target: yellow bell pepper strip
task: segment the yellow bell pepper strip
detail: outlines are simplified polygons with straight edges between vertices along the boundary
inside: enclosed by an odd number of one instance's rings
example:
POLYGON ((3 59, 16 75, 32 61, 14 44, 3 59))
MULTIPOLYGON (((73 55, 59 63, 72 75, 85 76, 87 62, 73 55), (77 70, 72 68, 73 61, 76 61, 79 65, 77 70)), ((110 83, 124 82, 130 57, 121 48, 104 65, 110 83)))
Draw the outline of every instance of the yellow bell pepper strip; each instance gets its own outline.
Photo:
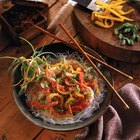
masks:
POLYGON ((58 93, 52 93, 46 97, 48 98, 48 99, 52 101, 54 97, 57 97, 61 100, 60 105, 62 108, 64 101, 64 100, 63 96, 58 93))
POLYGON ((65 101, 65 105, 66 109, 68 104, 73 104, 76 100, 77 99, 71 96, 73 95, 70 95, 70 96, 66 102, 65 101))
POLYGON ((98 21, 95 21, 95 25, 96 24, 100 26, 105 28, 109 28, 113 26, 114 24, 114 20, 113 22, 112 20, 110 25, 106 25, 102 22, 98 21))
POLYGON ((104 21, 106 26, 109 28, 113 26, 114 24, 114 20, 110 20, 106 19, 104 21), (108 23, 109 21, 110 23, 111 24, 108 23))
POLYGON ((131 9, 126 12, 123 11, 123 10, 115 8, 115 9, 119 14, 123 15, 123 16, 128 14, 135 11, 133 10, 135 9, 131 9))
POLYGON ((110 7, 108 6, 110 5, 105 5, 101 7, 104 8, 108 10, 114 14, 116 16, 123 20, 124 18, 124 17, 114 10, 110 7))
POLYGON ((111 12, 108 10, 104 10, 104 12, 102 14, 103 16, 110 15, 111 12))
POLYGON ((116 0, 109 2, 111 3, 106 4, 98 0, 96 0, 96 4, 102 7, 101 8, 103 7, 101 6, 108 5, 113 8, 121 5, 127 2, 125 1, 120 1, 116 0))
POLYGON ((68 95, 72 92, 68 90, 69 91, 64 91, 62 90, 64 86, 62 86, 58 84, 56 86, 58 92, 63 95, 68 95))
POLYGON ((120 22, 124 22, 124 20, 130 21, 134 21, 134 19, 129 18, 124 15, 126 15, 134 11, 134 9, 131 9, 127 11, 126 12, 122 10, 123 6, 124 5, 121 5, 126 3, 126 1, 120 0, 115 0, 107 4, 104 3, 97 0, 96 3, 100 8, 102 10, 99 12, 92 12, 91 19, 92 20, 94 20, 96 25, 100 26, 104 28, 110 28, 114 25, 114 21, 120 22))
POLYGON ((116 10, 122 10, 123 6, 117 6, 113 8, 116 10))
POLYGON ((75 97, 83 98, 84 100, 84 95, 83 95, 80 93, 76 91, 73 93, 75 97))
MULTIPOLYGON (((111 2, 110 5, 110 6, 114 8, 115 7, 119 6, 126 3, 126 1, 119 1, 115 0, 111 2)), ((104 4, 103 2, 102 5, 104 4)), ((101 5, 101 2, 100 3, 101 5)))
POLYGON ((100 94, 100 89, 98 85, 94 87, 95 93, 97 96, 100 94))
POLYGON ((130 21, 134 21, 134 19, 129 19, 131 18, 124 17, 125 20, 130 21))
POLYGON ((81 68, 78 67, 75 71, 73 69, 72 73, 77 74, 79 74, 81 72, 81 68))
POLYGON ((103 16, 99 14, 95 13, 95 15, 97 18, 106 19, 110 19, 111 20, 123 22, 124 21, 124 17, 120 18, 114 17, 110 15, 106 16, 103 16))
POLYGON ((63 64, 59 62, 54 64, 53 63, 52 68, 58 67, 62 65, 63 64))

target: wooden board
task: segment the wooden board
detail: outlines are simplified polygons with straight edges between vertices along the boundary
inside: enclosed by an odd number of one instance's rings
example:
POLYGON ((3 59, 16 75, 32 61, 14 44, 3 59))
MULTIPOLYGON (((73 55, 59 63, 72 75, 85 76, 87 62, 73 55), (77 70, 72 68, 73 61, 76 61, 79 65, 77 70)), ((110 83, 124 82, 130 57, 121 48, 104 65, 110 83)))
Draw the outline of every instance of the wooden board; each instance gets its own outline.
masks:
MULTIPOLYGON (((74 10, 74 22, 75 26, 83 40, 87 43, 94 49, 100 53, 112 58, 114 58, 114 59, 126 62, 130 62, 135 63, 140 62, 140 42, 136 42, 134 46, 122 46, 121 47, 120 42, 117 38, 117 36, 113 35, 113 31, 115 27, 117 27, 122 24, 120 23, 109 29, 105 29, 101 27, 94 25, 93 21, 91 19, 91 14, 92 12, 85 8, 78 5, 77 5, 74 10)), ((135 12, 131 15, 135 20, 136 23, 140 23, 140 11, 138 11, 135 7, 135 12)), ((132 6, 128 6, 129 8, 132 6)))

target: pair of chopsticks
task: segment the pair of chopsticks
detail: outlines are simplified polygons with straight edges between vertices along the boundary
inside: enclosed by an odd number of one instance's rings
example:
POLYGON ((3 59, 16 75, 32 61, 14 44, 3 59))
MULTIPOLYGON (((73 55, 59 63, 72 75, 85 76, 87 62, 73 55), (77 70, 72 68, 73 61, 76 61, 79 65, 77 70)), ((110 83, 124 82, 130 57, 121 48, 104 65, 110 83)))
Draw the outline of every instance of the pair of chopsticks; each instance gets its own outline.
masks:
MULTIPOLYGON (((110 69, 116 72, 117 72, 122 75, 132 80, 133 80, 133 77, 130 76, 119 70, 104 62, 97 58, 86 52, 85 52, 90 58, 96 61, 110 69)), ((33 24, 29 22, 26 22, 32 24, 34 27, 48 35, 59 41, 60 41, 65 44, 73 48, 74 48, 76 47, 71 44, 67 42, 52 34, 38 26, 33 24)))
MULTIPOLYGON (((71 39, 74 43, 76 46, 87 60, 89 61, 92 66, 103 79, 108 87, 109 88, 110 88, 112 92, 114 92, 121 101, 125 106, 128 110, 129 108, 129 106, 127 104, 122 98, 119 94, 110 83, 98 68, 93 62, 91 59, 95 60, 103 65, 104 65, 112 70, 113 70, 130 79, 132 80, 134 79, 130 76, 115 68, 102 61, 91 55, 85 52, 77 42, 67 30, 61 23, 59 24, 60 26, 71 39)), ((57 40, 62 42, 67 45, 73 48, 74 48, 74 46, 67 42, 61 39, 45 30, 36 25, 33 24, 29 22, 26 22, 32 24, 33 26, 41 31, 57 40)))
POLYGON ((129 106, 127 104, 119 94, 110 83, 98 68, 93 62, 90 58, 84 51, 74 38, 72 36, 61 23, 59 24, 61 27, 71 39, 79 49, 80 51, 83 55, 90 63, 92 66, 101 77, 102 79, 103 77, 103 79, 106 83, 108 87, 109 88, 113 91, 122 102, 128 110, 129 108, 129 106))

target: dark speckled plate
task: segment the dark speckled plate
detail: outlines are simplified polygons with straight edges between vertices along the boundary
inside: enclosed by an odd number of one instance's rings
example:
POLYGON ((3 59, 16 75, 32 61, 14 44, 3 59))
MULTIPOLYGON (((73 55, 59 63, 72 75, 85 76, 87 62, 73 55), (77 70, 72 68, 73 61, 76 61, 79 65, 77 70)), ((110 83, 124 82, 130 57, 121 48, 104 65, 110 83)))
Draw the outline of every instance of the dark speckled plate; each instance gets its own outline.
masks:
MULTIPOLYGON (((20 91, 20 86, 15 86, 17 87, 13 87, 13 96, 16 103, 18 107, 25 117, 35 124, 44 128, 51 129, 49 130, 66 131, 75 130, 89 125, 97 120, 100 116, 104 114, 108 107, 111 101, 112 95, 112 93, 108 91, 107 90, 106 96, 103 101, 100 105, 100 109, 99 109, 95 111, 93 116, 89 118, 84 120, 82 123, 78 123, 67 125, 55 125, 48 123, 44 123, 41 119, 34 116, 29 110, 26 104, 26 98, 23 94, 21 97, 18 97, 19 89, 20 91)), ((75 50, 61 43, 53 43, 55 44, 50 44, 45 46, 43 50, 44 51, 46 52, 47 51, 55 53, 61 52, 62 53, 68 52, 71 53, 75 50)), ((18 83, 18 82, 21 78, 20 65, 16 70, 13 76, 13 84, 18 83)), ((112 77, 110 71, 106 70, 102 65, 98 65, 97 63, 98 66, 110 82, 113 83, 112 81, 112 77)), ((83 49, 86 50, 87 50, 87 52, 98 58, 103 60, 100 55, 99 55, 94 51, 87 48, 85 47, 87 46, 83 46, 83 49)))

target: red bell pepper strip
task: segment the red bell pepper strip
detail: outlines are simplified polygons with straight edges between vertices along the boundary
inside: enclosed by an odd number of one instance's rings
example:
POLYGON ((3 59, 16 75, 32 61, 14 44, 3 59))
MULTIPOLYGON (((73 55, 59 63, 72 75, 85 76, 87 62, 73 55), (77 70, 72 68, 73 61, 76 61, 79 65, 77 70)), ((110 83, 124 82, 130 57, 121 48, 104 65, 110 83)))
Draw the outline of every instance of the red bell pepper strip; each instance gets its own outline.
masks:
POLYGON ((81 111, 82 110, 81 106, 72 106, 71 109, 72 107, 72 111, 81 111))
POLYGON ((50 88, 45 88, 44 91, 45 95, 46 94, 50 93, 50 88))
POLYGON ((32 101, 27 104, 31 107, 35 107, 44 108, 45 106, 45 104, 42 104, 37 101, 32 101))
POLYGON ((79 76, 79 80, 80 84, 83 84, 84 80, 84 73, 82 72, 80 72, 79 76))
POLYGON ((35 101, 30 101, 32 102, 28 102, 28 104, 30 107, 37 106, 37 103, 39 102, 35 101))
POLYGON ((30 102, 27 104, 31 107, 35 107, 44 108, 49 108, 54 106, 58 104, 60 102, 57 101, 46 104, 48 105, 44 104, 39 103, 41 102, 35 101, 31 101, 33 102, 30 102))
POLYGON ((57 90, 60 94, 65 95, 70 94, 70 93, 69 89, 68 91, 64 91, 64 86, 57 84, 57 90))
POLYGON ((58 105, 59 101, 53 101, 55 102, 48 103, 45 108, 49 108, 54 106, 57 105, 58 105))
POLYGON ((82 109, 86 108, 89 104, 90 103, 86 101, 84 102, 83 102, 79 105, 81 105, 82 109))
POLYGON ((83 101, 80 105, 76 105, 71 107, 72 111, 80 111, 86 108, 89 104, 86 100, 84 103, 83 101))
POLYGON ((56 113, 53 107, 50 107, 50 110, 52 115, 56 115, 56 113))

